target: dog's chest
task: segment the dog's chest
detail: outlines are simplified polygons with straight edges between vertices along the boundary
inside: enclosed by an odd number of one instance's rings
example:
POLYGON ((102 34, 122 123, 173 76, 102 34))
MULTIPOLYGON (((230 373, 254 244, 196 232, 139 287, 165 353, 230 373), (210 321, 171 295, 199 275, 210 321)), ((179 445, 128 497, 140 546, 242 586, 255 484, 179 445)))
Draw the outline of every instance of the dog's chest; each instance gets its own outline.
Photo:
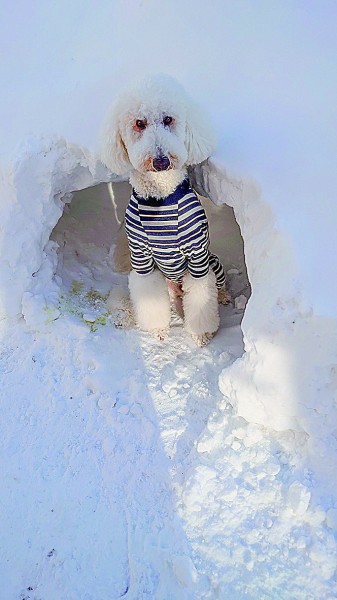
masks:
POLYGON ((133 191, 126 213, 125 224, 129 241, 148 248, 165 252, 171 252, 175 250, 183 250, 184 246, 193 237, 195 247, 199 238, 204 241, 208 228, 205 212, 193 190, 188 186, 188 181, 184 181, 172 194, 164 198, 143 198, 133 191))
POLYGON ((179 246, 179 209, 178 200, 171 196, 161 199, 150 198, 144 199, 132 194, 126 213, 125 222, 126 230, 129 240, 137 242, 154 249, 156 248, 171 249, 179 246))
POLYGON ((139 219, 144 232, 147 235, 148 239, 152 241, 158 237, 163 237, 172 239, 177 239, 178 235, 178 227, 179 223, 178 214, 178 204, 169 198, 158 200, 150 198, 146 201, 138 203, 138 207, 139 219))

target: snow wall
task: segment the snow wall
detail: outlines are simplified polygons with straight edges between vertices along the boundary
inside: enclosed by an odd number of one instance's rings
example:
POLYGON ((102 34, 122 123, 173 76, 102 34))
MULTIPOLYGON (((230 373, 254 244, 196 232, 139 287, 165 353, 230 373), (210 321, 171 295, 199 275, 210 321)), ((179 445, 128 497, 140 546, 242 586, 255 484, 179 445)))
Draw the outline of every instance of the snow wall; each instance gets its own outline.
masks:
POLYGON ((122 84, 140 73, 165 71, 179 79, 211 116, 219 132, 219 147, 211 161, 194 171, 195 185, 215 202, 232 205, 244 239, 247 268, 252 291, 242 324, 246 354, 222 374, 219 386, 244 418, 277 429, 291 428, 307 431, 309 452, 317 474, 333 481, 337 449, 336 412, 337 366, 336 305, 337 283, 335 268, 337 215, 336 124, 337 117, 335 64, 337 60, 336 24, 337 10, 335 2, 316 3, 260 0, 254 4, 241 0, 232 4, 216 0, 206 9, 203 1, 163 2, 159 12, 154 2, 128 2, 102 3, 99 10, 76 0, 70 5, 61 0, 54 6, 38 2, 15 13, 10 2, 4 4, 0 30, 6 58, 0 66, 5 91, 0 100, 3 127, 0 143, 1 173, 0 258, 0 315, 12 320, 22 313, 31 327, 43 327, 34 321, 47 305, 50 312, 59 290, 53 275, 57 258, 55 243, 49 240, 50 233, 60 217, 69 192, 109 180, 110 175, 95 158, 94 151, 98 130, 108 106, 122 84), (167 25, 175 23, 174 46, 169 42, 167 25), (31 130, 36 136, 17 147, 31 130), (49 137, 55 131, 65 139, 49 137))

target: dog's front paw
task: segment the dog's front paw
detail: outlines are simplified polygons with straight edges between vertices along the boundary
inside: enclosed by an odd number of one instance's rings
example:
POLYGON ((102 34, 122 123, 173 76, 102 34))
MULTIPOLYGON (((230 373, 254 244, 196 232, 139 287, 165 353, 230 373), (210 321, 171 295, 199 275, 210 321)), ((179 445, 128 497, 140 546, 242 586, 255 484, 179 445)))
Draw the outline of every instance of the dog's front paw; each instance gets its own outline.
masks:
POLYGON ((198 347, 202 347, 207 345, 211 340, 214 337, 215 333, 205 333, 203 334, 192 334, 192 338, 198 347))
POLYGON ((221 304, 225 305, 229 304, 233 301, 231 296, 224 286, 223 288, 218 289, 218 303, 221 304))

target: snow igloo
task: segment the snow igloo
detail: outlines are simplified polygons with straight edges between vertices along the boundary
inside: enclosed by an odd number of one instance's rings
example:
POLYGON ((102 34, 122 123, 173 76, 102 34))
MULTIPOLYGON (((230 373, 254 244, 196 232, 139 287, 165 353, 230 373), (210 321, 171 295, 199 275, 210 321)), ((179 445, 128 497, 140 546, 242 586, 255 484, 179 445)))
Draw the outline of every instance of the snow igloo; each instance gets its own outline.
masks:
MULTIPOLYGON (((336 371, 330 357, 331 346, 323 340, 331 340, 336 323, 316 316, 303 300, 298 286, 297 267, 293 251, 287 239, 276 226, 273 211, 254 182, 231 176, 221 164, 212 159, 190 171, 192 185, 205 200, 211 228, 211 242, 225 264, 233 296, 249 298, 242 320, 244 352, 232 365, 223 369, 219 381, 220 390, 244 419, 275 429, 301 431, 307 436, 312 465, 328 480, 335 467, 334 458, 337 454, 336 404, 332 390, 336 388, 336 371), (228 223, 229 231, 223 231, 223 223, 228 223)), ((42 330, 60 316, 60 298, 67 292, 74 293, 83 287, 96 298, 105 298, 112 286, 127 285, 128 254, 122 226, 124 208, 130 193, 129 184, 111 173, 89 152, 60 138, 38 140, 30 139, 22 147, 13 169, 2 178, 3 196, 1 227, 1 288, 0 315, 8 320, 23 317, 31 329, 42 330)), ((242 318, 243 310, 229 316, 229 325, 242 318)), ((95 321, 91 314, 82 316, 90 323, 95 321)))

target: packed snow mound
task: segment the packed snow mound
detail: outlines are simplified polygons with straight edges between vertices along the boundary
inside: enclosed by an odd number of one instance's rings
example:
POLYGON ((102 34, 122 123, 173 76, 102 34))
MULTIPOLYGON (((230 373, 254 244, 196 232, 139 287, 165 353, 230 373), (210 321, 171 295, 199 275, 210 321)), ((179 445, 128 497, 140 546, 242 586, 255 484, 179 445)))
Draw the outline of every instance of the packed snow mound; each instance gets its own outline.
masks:
MULTIPOLYGON (((302 294, 301 277, 295 250, 286 234, 278 227, 271 205, 264 200, 255 182, 229 175, 219 161, 211 160, 190 171, 191 178, 198 192, 218 205, 225 203, 233 208, 244 239, 245 257, 252 294, 246 308, 242 326, 244 337, 245 355, 220 375, 220 389, 244 419, 278 430, 291 429, 306 433, 313 467, 328 482, 336 466, 337 446, 335 425, 337 414, 335 394, 336 384, 336 321, 331 318, 316 316, 302 294)), ((1 316, 11 318, 23 315, 30 327, 43 329, 46 319, 51 320, 59 317, 60 283, 57 252, 59 245, 51 235, 74 191, 100 183, 117 179, 88 151, 58 138, 37 140, 31 139, 25 144, 11 172, 2 178, 3 190, 0 269, 2 285, 1 316)))
POLYGON ((68 143, 62 138, 42 139, 29 138, 21 147, 15 163, 11 169, 3 174, 1 183, 1 223, 0 252, 1 294, 0 317, 17 317, 23 314, 28 316, 31 297, 36 302, 39 297, 41 311, 48 305, 56 302, 58 288, 53 279, 56 267, 56 244, 49 240, 52 230, 63 213, 65 204, 71 200, 71 192, 109 179, 107 170, 89 151, 68 143))
POLYGON ((337 384, 336 371, 337 349, 337 322, 335 318, 315 315, 310 301, 303 292, 303 281, 296 250, 286 233, 278 225, 271 206, 262 196, 261 191, 254 182, 229 175, 220 163, 211 161, 194 169, 194 182, 197 189, 218 204, 225 202, 233 208, 243 236, 247 269, 252 291, 242 322, 245 351, 244 356, 222 372, 219 382, 221 391, 230 402, 234 404, 239 414, 249 422, 258 423, 277 430, 295 430, 305 432, 308 436, 308 447, 311 463, 317 473, 334 493, 334 476, 337 466, 337 384))

